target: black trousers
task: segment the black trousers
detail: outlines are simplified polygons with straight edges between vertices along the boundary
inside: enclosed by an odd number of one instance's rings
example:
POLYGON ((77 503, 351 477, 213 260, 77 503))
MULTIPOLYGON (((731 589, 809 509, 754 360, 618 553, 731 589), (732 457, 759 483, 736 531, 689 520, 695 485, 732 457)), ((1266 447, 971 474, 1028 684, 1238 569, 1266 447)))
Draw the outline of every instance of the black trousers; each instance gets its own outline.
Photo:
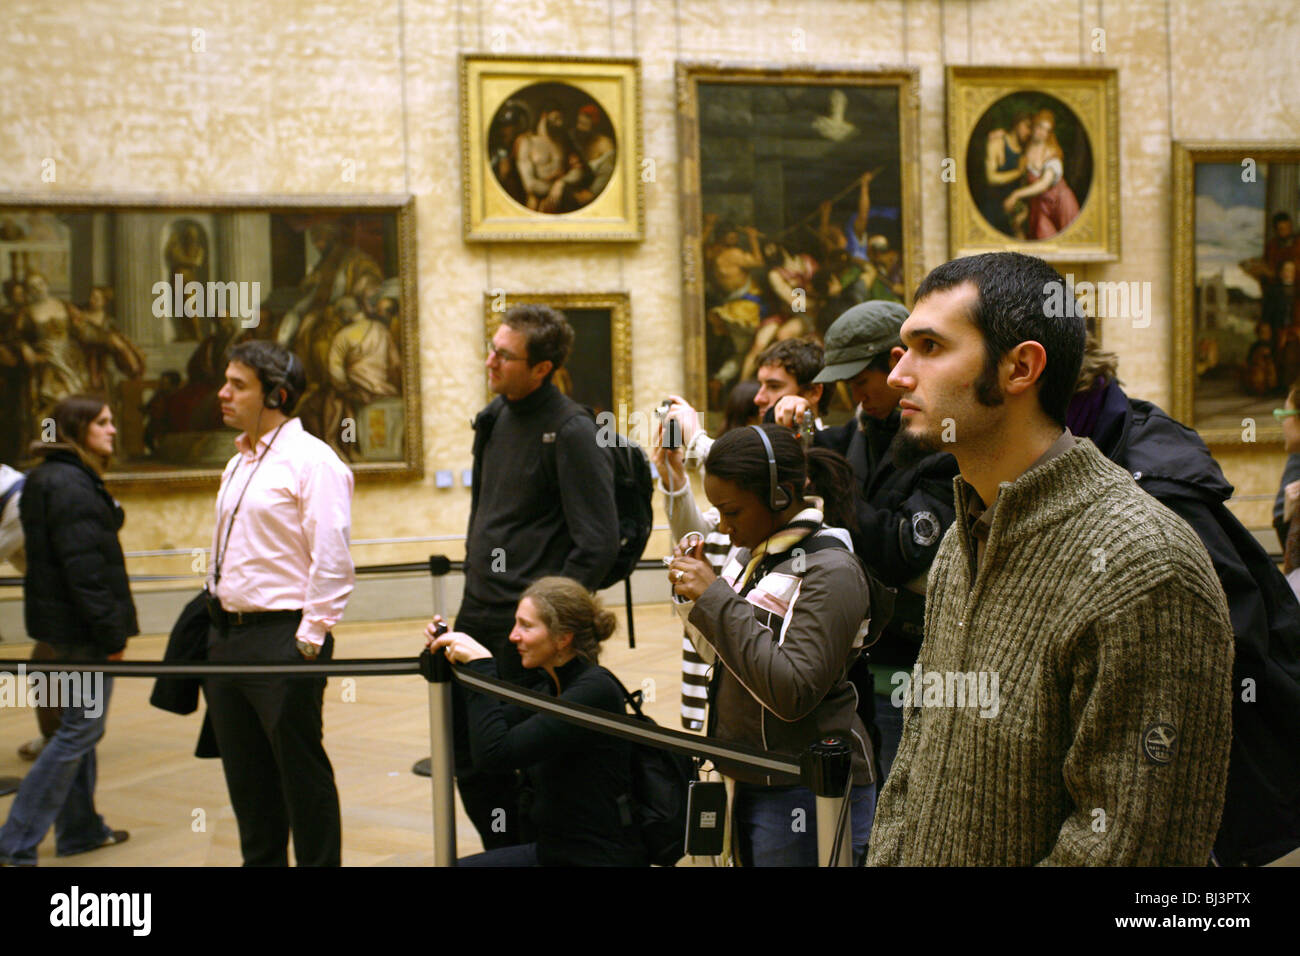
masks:
MULTIPOLYGON (((528 823, 522 819, 518 775, 514 773, 486 773, 474 769, 470 748, 465 692, 458 683, 453 683, 453 732, 457 787, 467 814, 475 826, 486 850, 514 846, 533 838, 528 823)), ((466 597, 455 620, 455 630, 468 634, 492 652, 500 678, 525 686, 533 686, 535 675, 522 667, 519 652, 508 639, 514 624, 515 604, 507 607, 481 605, 466 597)))
MULTIPOLYGON (((292 829, 296 862, 301 866, 339 866, 341 861, 341 828, 339 802, 332 767, 323 746, 322 713, 325 677, 294 680, 286 677, 211 677, 204 680, 206 697, 239 830, 242 855, 245 866, 287 866, 288 840, 292 829)), ((247 626, 232 626, 224 633, 214 628, 209 632, 209 660, 215 662, 292 662, 312 667, 296 650, 297 619, 290 617, 247 626)), ((333 638, 328 634, 318 661, 332 658, 333 638)))

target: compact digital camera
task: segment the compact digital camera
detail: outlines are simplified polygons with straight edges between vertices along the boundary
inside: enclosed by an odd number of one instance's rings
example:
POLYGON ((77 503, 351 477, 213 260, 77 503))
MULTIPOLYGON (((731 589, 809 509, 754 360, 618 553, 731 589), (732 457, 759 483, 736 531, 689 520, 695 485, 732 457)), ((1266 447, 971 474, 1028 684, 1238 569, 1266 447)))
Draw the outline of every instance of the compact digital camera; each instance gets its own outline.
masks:
POLYGON ((655 407, 654 411, 656 416, 663 428, 662 448, 677 449, 682 447, 682 435, 680 423, 676 418, 668 419, 665 424, 665 419, 673 404, 672 399, 665 399, 661 404, 655 407))

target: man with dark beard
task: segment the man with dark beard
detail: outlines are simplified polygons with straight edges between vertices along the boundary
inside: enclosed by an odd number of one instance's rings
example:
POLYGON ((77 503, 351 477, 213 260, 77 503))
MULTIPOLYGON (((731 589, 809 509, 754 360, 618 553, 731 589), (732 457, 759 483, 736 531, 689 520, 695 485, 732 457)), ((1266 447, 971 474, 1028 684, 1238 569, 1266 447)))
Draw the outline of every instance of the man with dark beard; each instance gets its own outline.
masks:
MULTIPOLYGON (((898 591, 893 617, 881 638, 855 666, 850 676, 859 690, 859 714, 874 738, 879 730, 881 779, 887 774, 900 739, 903 715, 890 699, 893 673, 910 671, 917 658, 923 631, 926 576, 943 534, 954 520, 953 483, 958 467, 952 454, 922 450, 901 441, 899 403, 902 392, 888 384, 888 376, 903 354, 900 330, 909 313, 901 303, 875 300, 849 308, 827 330, 824 368, 812 381, 829 387, 846 380, 856 407, 855 418, 847 424, 818 431, 813 443, 839 452, 849 461, 859 485, 854 550, 881 580, 898 591)), ((779 401, 774 410, 778 423, 790 425, 801 420, 808 403, 796 395, 779 401)))
POLYGON ((546 213, 563 213, 573 209, 571 197, 565 191, 580 186, 590 179, 590 171, 566 129, 563 109, 558 104, 550 103, 543 107, 536 131, 519 136, 516 149, 517 167, 526 192, 526 203, 530 209, 546 213))
POLYGON ((1089 439, 1075 439, 1064 423, 1085 350, 1083 315, 1054 305, 1074 298, 1065 278, 1040 259, 1004 251, 952 260, 925 277, 900 335, 907 349, 889 376, 891 386, 902 390, 900 433, 932 450, 950 449, 961 470, 953 484, 957 520, 943 537, 928 576, 925 638, 913 677, 895 689, 904 710, 903 736, 891 774, 882 791, 870 841, 869 865, 948 866, 1033 865, 1207 865, 1224 804, 1232 726, 1232 629, 1223 592, 1205 547, 1184 521, 1138 487, 1130 473, 1107 459, 1089 439))

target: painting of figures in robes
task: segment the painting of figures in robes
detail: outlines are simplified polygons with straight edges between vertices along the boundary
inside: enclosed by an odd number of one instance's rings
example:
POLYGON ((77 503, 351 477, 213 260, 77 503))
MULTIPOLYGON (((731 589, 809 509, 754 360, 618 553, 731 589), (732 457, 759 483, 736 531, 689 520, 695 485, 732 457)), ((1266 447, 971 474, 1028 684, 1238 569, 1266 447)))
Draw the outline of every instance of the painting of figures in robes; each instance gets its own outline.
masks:
POLYGON ((264 206, 259 207, 86 204, 4 205, 0 215, 0 461, 21 467, 58 401, 75 393, 103 395, 118 427, 117 452, 108 477, 116 481, 181 481, 216 476, 231 454, 234 432, 222 424, 219 399, 230 347, 250 338, 271 339, 297 353, 307 373, 307 387, 295 410, 307 430, 323 440, 360 473, 407 473, 420 468, 412 207, 404 200, 348 207, 264 206))

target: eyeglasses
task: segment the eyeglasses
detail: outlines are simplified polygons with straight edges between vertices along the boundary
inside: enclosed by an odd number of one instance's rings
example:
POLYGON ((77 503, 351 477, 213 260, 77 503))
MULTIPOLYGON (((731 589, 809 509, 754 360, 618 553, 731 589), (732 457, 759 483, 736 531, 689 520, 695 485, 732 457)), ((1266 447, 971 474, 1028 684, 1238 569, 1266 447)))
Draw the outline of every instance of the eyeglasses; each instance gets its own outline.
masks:
POLYGON ((1272 411, 1273 416, 1278 419, 1282 419, 1289 416, 1300 415, 1300 409, 1275 408, 1272 411))
POLYGON ((520 360, 526 360, 526 358, 519 356, 515 356, 506 350, 500 349, 489 343, 488 346, 488 360, 491 361, 495 360, 503 364, 513 361, 520 360))

